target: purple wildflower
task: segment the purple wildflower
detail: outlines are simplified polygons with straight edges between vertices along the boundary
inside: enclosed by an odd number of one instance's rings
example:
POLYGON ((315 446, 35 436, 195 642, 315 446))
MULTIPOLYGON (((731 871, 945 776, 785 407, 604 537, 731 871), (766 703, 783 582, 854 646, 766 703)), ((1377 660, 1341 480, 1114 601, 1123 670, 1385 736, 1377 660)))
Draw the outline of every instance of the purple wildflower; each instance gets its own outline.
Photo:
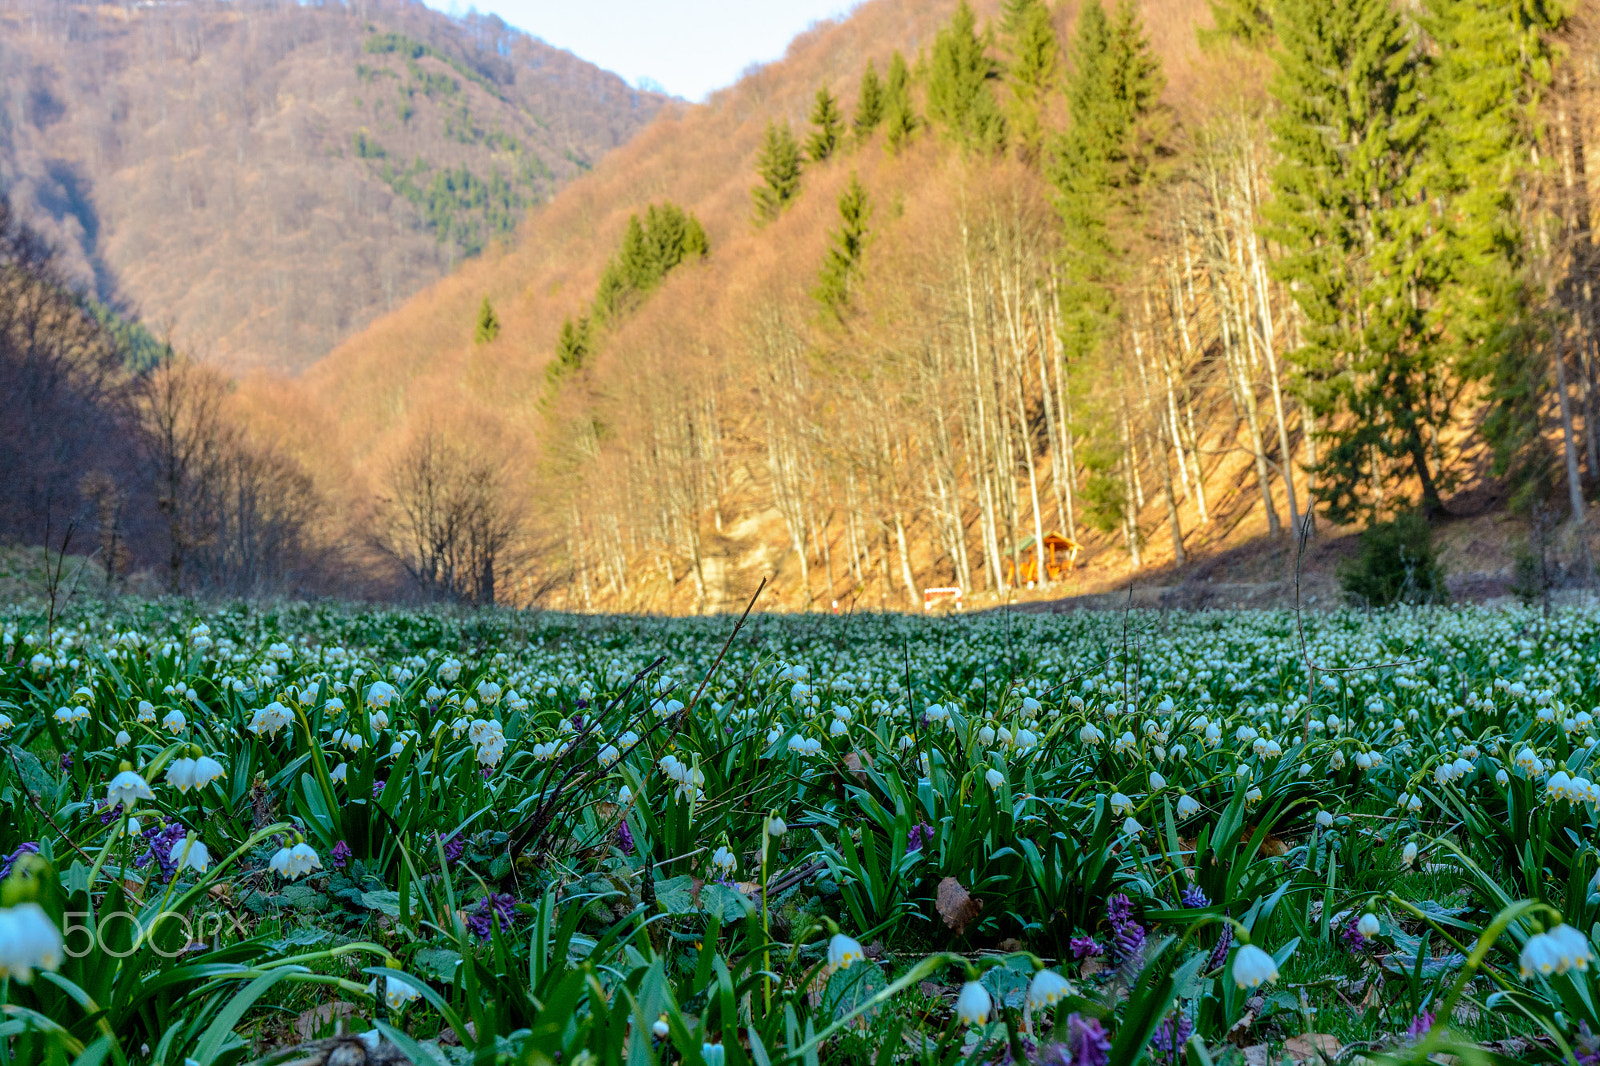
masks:
POLYGON ((1424 1009, 1417 1014, 1408 1025, 1407 1032, 1408 1039, 1412 1041, 1419 1041, 1433 1026, 1435 1018, 1435 1013, 1424 1009))
POLYGON ((1586 1021, 1580 1021, 1579 1028, 1575 1042, 1575 1055, 1579 1066, 1600 1066, 1600 1037, 1591 1030, 1586 1021))
POLYGON ((1107 902, 1107 915, 1112 927, 1113 954, 1124 977, 1131 981, 1143 967, 1146 932, 1143 926, 1132 919, 1133 907, 1131 900, 1124 894, 1115 894, 1107 902))
POLYGON ((1373 940, 1362 933, 1359 928, 1360 915, 1352 915, 1341 931, 1341 938, 1344 942, 1347 949, 1353 954, 1362 954, 1368 952, 1371 948, 1373 940))
POLYGON ((376 800, 380 797, 384 789, 386 782, 382 780, 377 780, 373 782, 372 793, 372 799, 376 800))
POLYGON ((1092 937, 1085 936, 1083 937, 1073 937, 1070 942, 1070 948, 1075 959, 1080 960, 1092 956, 1100 956, 1104 954, 1104 948, 1092 937))
POLYGON ((102 803, 100 817, 101 825, 107 825, 116 820, 120 819, 122 812, 122 805, 119 803, 110 805, 106 805, 102 803))
POLYGON ((466 918, 466 925, 475 935, 484 940, 490 939, 492 929, 496 924, 503 930, 509 930, 515 923, 515 898, 509 894, 491 894, 479 899, 476 909, 466 918))
POLYGON ((68 770, 74 765, 71 753, 63 753, 60 758, 60 766, 62 770, 68 770))
POLYGON ((446 861, 451 863, 458 862, 465 849, 465 841, 455 834, 446 839, 436 832, 436 840, 442 847, 446 861))
POLYGON ((932 826, 924 822, 919 821, 907 832, 907 853, 920 851, 925 845, 931 843, 934 838, 935 832, 932 826))
POLYGON ((1152 1058, 1160 1062, 1180 1062, 1180 1053, 1193 1031, 1193 1023, 1185 1013, 1178 1012, 1161 1022, 1154 1031, 1149 1044, 1152 1058))
POLYGON ((147 850, 135 859, 135 867, 144 868, 153 860, 158 865, 161 881, 170 880, 177 868, 177 864, 171 853, 175 844, 184 839, 187 833, 187 828, 175 820, 164 824, 154 824, 144 830, 141 834, 147 845, 147 850))
POLYGON ((1197 886, 1184 889, 1180 894, 1180 902, 1183 907, 1191 909, 1202 908, 1210 905, 1210 901, 1203 890, 1197 886))
POLYGON ((1067 1042, 1073 1066, 1108 1066, 1111 1043, 1108 1033, 1098 1020, 1084 1017, 1077 1013, 1072 1013, 1067 1020, 1068 1037, 1067 1042))
POLYGON ((338 869, 344 869, 350 860, 352 852, 346 841, 340 840, 334 846, 331 851, 330 858, 333 866, 338 869))
POLYGON ((1217 943, 1206 965, 1207 970, 1214 970, 1220 968, 1225 962, 1233 941, 1233 927, 1229 924, 1224 924, 1217 943))
POLYGON ((632 854, 635 845, 635 841, 627 822, 624 820, 618 823, 617 834, 618 848, 625 854, 632 854))
POLYGON ((0 881, 6 877, 17 860, 25 854, 37 854, 41 846, 36 842, 25 842, 20 845, 14 851, 4 858, 3 863, 0 867, 0 881))

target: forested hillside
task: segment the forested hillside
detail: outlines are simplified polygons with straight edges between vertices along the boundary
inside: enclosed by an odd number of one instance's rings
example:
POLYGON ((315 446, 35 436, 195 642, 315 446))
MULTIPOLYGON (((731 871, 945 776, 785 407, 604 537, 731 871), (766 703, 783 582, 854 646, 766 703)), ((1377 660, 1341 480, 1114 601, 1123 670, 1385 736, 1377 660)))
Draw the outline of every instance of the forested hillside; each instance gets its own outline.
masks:
POLYGON ((508 239, 524 215, 651 120, 666 101, 486 16, 452 19, 405 0, 315 5, 253 1, 80 6, 46 0, 5 0, 0 7, 0 182, 23 219, 60 248, 62 269, 103 303, 122 307, 204 359, 236 370, 257 367, 297 370, 493 241, 508 239))
MULTIPOLYGON (((787 57, 688 113, 662 120, 540 211, 513 250, 466 266, 337 350, 306 379, 305 403, 320 404, 348 469, 326 470, 356 529, 387 530, 386 557, 428 574, 498 572, 494 595, 576 606, 689 610, 731 606, 768 575, 776 603, 913 605, 924 586, 954 584, 989 597, 1040 578, 1034 547, 1052 530, 1077 540, 1102 576, 1173 563, 1257 536, 1282 539, 1315 509, 1325 529, 1383 520, 1415 508, 1438 519, 1455 491, 1492 481, 1509 487, 1513 507, 1551 498, 1581 518, 1595 484, 1593 258, 1587 206, 1596 78, 1593 27, 1570 9, 1443 0, 1421 6, 1217 3, 923 5, 879 0, 794 42, 787 57), (671 203, 703 227, 708 251, 650 279, 618 312, 596 314, 634 217, 671 203), (470 480, 482 490, 421 520, 406 507, 421 482, 470 480), (478 546, 440 532, 471 513, 501 531, 478 546)), ((434 593, 483 599, 481 580, 419 578, 434 593)))
MULTIPOLYGON (((1536 530, 1539 573, 1550 573, 1546 540, 1566 555, 1551 565, 1589 581, 1589 504, 1600 487, 1594 256, 1596 28, 1575 6, 1434 1, 871 2, 795 43, 707 104, 665 114, 536 210, 515 239, 461 264, 295 379, 255 375, 230 390, 178 359, 147 378, 170 391, 140 394, 166 454, 244 457, 195 463, 161 489, 170 586, 302 589, 668 612, 736 608, 767 577, 765 604, 790 608, 915 607, 922 588, 959 585, 971 604, 1106 588, 1160 569, 1169 583, 1243 543, 1291 559, 1294 533, 1313 523, 1316 539, 1370 527, 1404 579, 1433 579, 1428 529, 1491 506, 1536 530), (1077 570, 1051 568, 1049 534, 1080 544, 1077 570), (271 547, 243 500, 268 508, 279 531, 271 547)), ((384 169, 398 150, 373 126, 360 164, 384 169)), ((369 36, 360 62, 420 60, 369 36)))

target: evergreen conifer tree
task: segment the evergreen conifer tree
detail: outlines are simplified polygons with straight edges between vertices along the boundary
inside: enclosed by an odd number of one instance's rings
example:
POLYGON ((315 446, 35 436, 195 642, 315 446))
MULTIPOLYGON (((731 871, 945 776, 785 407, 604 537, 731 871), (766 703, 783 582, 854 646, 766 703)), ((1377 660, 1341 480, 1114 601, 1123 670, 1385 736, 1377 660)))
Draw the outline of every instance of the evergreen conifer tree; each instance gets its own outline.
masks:
POLYGON ((1411 28, 1390 0, 1277 0, 1278 72, 1271 88, 1280 106, 1272 126, 1279 163, 1273 173, 1276 197, 1266 210, 1283 253, 1274 268, 1288 282, 1307 321, 1301 348, 1291 354, 1304 402, 1316 414, 1325 445, 1317 470, 1317 494, 1336 522, 1373 514, 1378 503, 1368 491, 1375 485, 1394 503, 1392 488, 1408 476, 1417 479, 1425 517, 1442 509, 1432 450, 1450 412, 1441 348, 1432 335, 1425 310, 1438 281, 1436 267, 1423 252, 1428 219, 1419 166, 1425 117, 1418 82, 1421 59, 1411 28))
POLYGON ((813 297, 835 318, 841 321, 849 303, 853 283, 858 274, 868 237, 871 206, 867 193, 857 174, 852 173, 850 183, 838 201, 840 225, 831 235, 830 244, 818 281, 812 292, 813 297))
POLYGON ((1127 236, 1139 216, 1148 169, 1150 129, 1163 78, 1131 2, 1124 0, 1113 20, 1097 0, 1090 0, 1079 13, 1071 51, 1072 67, 1065 86, 1072 124, 1056 144, 1050 175, 1057 191, 1056 204, 1062 220, 1066 251, 1061 292, 1063 352, 1071 362, 1096 353, 1115 314, 1114 287, 1127 252, 1127 236))
POLYGON ((753 196, 759 220, 771 221, 799 195, 802 164, 800 148, 787 122, 769 122, 757 163, 757 170, 764 183, 753 190, 753 196))
POLYGON ((551 381, 582 368, 588 359, 591 349, 591 321, 586 315, 575 320, 571 318, 564 320, 558 339, 555 358, 546 370, 551 381))
POLYGON ((853 124, 855 136, 861 141, 865 141, 884 119, 884 86, 870 57, 862 76, 853 124))
POLYGON ((1273 22, 1271 0, 1209 0, 1215 28, 1198 30, 1198 39, 1203 47, 1211 47, 1226 42, 1237 42, 1253 49, 1267 48, 1273 39, 1273 22))
POLYGON ((884 95, 884 123, 886 132, 885 143, 886 149, 897 154, 910 140, 920 123, 913 107, 910 88, 911 81, 909 68, 902 54, 897 50, 892 56, 887 76, 884 95))
POLYGON ((500 333, 500 323, 487 295, 481 304, 478 312, 474 335, 475 343, 480 345, 493 341, 500 333))
POLYGON ((1044 0, 1006 0, 1002 25, 1010 56, 1006 77, 1009 92, 1008 113, 1012 137, 1019 155, 1026 163, 1039 160, 1043 144, 1042 112, 1046 100, 1054 89, 1060 73, 1060 48, 1048 7, 1044 0))
POLYGON ((999 78, 1000 70, 987 51, 987 33, 982 36, 977 32, 975 16, 967 0, 961 0, 950 22, 936 35, 928 77, 927 108, 930 121, 942 127, 955 142, 968 149, 992 152, 1003 147, 1006 135, 1005 120, 988 83, 999 78))
POLYGON ((806 143, 806 154, 813 163, 821 163, 830 158, 841 142, 845 127, 843 116, 836 100, 825 86, 818 89, 813 107, 809 117, 814 128, 806 143))
POLYGON ((1529 168, 1536 144, 1532 112, 1550 77, 1551 55, 1545 36, 1561 24, 1562 11, 1544 0, 1426 0, 1423 22, 1436 47, 1424 84, 1430 109, 1423 168, 1426 189, 1442 206, 1438 237, 1444 279, 1434 311, 1439 327, 1463 378, 1488 381, 1489 410, 1482 429, 1493 450, 1495 473, 1508 476, 1526 495, 1549 487, 1549 450, 1543 446, 1541 407, 1547 397, 1547 358, 1539 344, 1539 322, 1528 310, 1537 304, 1524 261, 1525 233, 1514 178, 1529 168))

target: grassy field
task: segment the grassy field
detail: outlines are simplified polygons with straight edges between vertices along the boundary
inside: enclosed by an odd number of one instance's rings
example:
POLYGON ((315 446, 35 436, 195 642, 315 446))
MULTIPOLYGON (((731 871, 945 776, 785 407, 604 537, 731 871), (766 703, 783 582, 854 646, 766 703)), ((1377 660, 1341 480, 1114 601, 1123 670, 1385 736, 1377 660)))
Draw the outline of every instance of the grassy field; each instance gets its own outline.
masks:
POLYGON ((1022 614, 671 619, 240 606, 125 599, 76 602, 51 632, 37 609, 3 614, 1 709, 0 1062, 226 1063, 325 1056, 350 1037, 423 1063, 1210 1063, 1402 1061, 1595 1061, 1600 1021, 1590 935, 1598 914, 1595 786, 1587 779, 1600 699, 1600 621, 1590 611, 1457 608, 1367 614, 1256 612, 1022 614))

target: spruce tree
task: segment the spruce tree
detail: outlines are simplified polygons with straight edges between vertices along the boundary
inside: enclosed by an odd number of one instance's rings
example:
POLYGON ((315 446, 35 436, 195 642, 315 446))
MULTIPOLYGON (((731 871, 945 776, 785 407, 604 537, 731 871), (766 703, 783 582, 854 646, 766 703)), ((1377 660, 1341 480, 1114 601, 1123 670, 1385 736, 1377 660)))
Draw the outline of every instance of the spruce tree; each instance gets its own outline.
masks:
POLYGON ((1432 451, 1450 411, 1443 355, 1429 328, 1426 309, 1439 278, 1424 243, 1430 221, 1419 166, 1425 115, 1417 83, 1422 60, 1413 33, 1390 0, 1279 0, 1277 5, 1278 71, 1271 89, 1280 106, 1272 125, 1278 163, 1273 173, 1275 196, 1266 211, 1283 252, 1274 268, 1290 286, 1307 321, 1301 348, 1290 354, 1303 400, 1317 418, 1323 442, 1316 492, 1335 522, 1373 514, 1379 503, 1369 491, 1376 484, 1392 506, 1398 482, 1415 477, 1425 517, 1442 509, 1432 451))
POLYGON ((884 95, 885 148, 896 154, 908 143, 921 123, 914 110, 911 97, 909 68, 902 54, 897 50, 892 56, 888 72, 884 95))
POLYGON ((825 86, 818 89, 809 119, 814 128, 806 143, 806 154, 813 163, 821 163, 830 158, 840 144, 845 128, 843 116, 836 100, 825 86))
POLYGON ((871 206, 866 191, 857 174, 852 173, 850 183, 838 201, 840 225, 830 236, 830 245, 816 285, 811 294, 836 320, 842 320, 849 303, 853 283, 858 274, 868 237, 871 206))
POLYGON ((787 122, 768 122, 756 169, 764 182, 752 191, 758 217, 761 221, 771 221, 799 195, 802 164, 800 148, 787 122))
POLYGON ((552 381, 582 368, 588 359, 591 349, 591 324, 588 316, 581 316, 575 320, 571 318, 564 320, 557 344, 555 357, 546 372, 552 381))
POLYGON ((1202 46, 1207 48, 1228 42, 1236 42, 1252 49, 1269 47, 1273 37, 1273 22, 1271 0, 1209 0, 1215 28, 1198 30, 1197 36, 1202 46))
POLYGON ((942 127, 950 138, 968 150, 993 152, 1003 147, 1006 135, 1005 120, 988 83, 1000 77, 999 67, 988 54, 987 33, 982 36, 977 32, 975 15, 966 0, 961 0, 951 20, 936 36, 928 77, 927 110, 931 122, 942 127))
POLYGON ((1516 191, 1516 177, 1526 171, 1537 151, 1532 113, 1548 83, 1551 57, 1546 35, 1560 24, 1563 13, 1541 0, 1507 3, 1496 0, 1427 0, 1422 21, 1435 46, 1424 86, 1430 109, 1423 178, 1430 196, 1441 205, 1437 237, 1444 280, 1434 311, 1441 333, 1462 378, 1488 382, 1488 412, 1482 428, 1494 454, 1493 470, 1522 488, 1513 499, 1548 488, 1550 454, 1541 438, 1548 360, 1539 343, 1540 323, 1528 310, 1536 304, 1524 260, 1525 234, 1516 191))
POLYGON ((1030 163, 1039 159, 1043 144, 1042 114, 1045 102, 1054 89, 1060 73, 1060 48, 1048 6, 1043 0, 1006 0, 1002 25, 1010 57, 1005 77, 1009 91, 1008 114, 1013 141, 1020 157, 1030 163))
POLYGON ((1131 2, 1124 0, 1113 20, 1097 0, 1090 0, 1079 13, 1071 50, 1072 67, 1065 86, 1072 126, 1056 142, 1050 169, 1066 248, 1061 295, 1063 350, 1069 361, 1077 361, 1097 352, 1115 316, 1114 290, 1129 250, 1128 235, 1136 230, 1147 179, 1150 131, 1164 79, 1131 2))
POLYGON ((474 337, 475 343, 481 345, 495 340, 500 333, 500 323, 487 295, 483 300, 478 311, 474 337))
POLYGON ((884 86, 870 57, 862 76, 853 124, 855 137, 864 142, 884 119, 884 86))

